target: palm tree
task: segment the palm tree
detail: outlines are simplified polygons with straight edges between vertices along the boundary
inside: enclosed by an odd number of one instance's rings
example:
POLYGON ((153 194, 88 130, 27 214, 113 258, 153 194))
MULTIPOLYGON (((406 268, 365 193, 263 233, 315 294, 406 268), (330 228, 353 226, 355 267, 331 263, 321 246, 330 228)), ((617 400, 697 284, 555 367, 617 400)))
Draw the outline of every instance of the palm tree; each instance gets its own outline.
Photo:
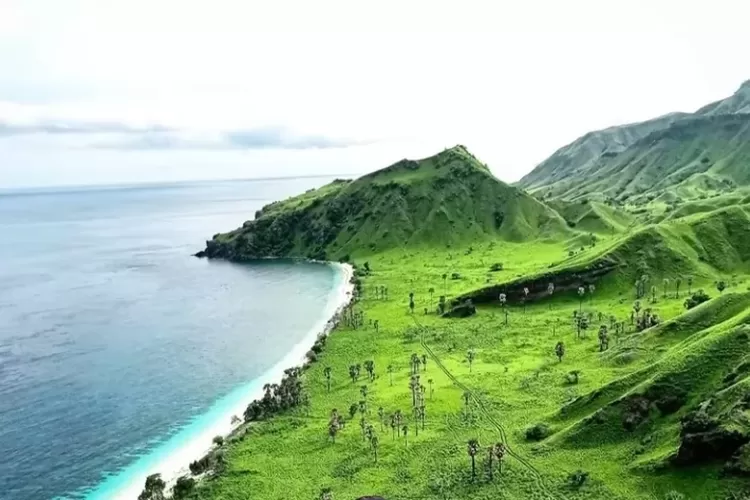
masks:
POLYGON ((430 388, 430 400, 432 400, 434 391, 433 386, 433 379, 431 378, 427 380, 430 388))
POLYGON ((387 371, 389 375, 390 383, 391 387, 393 384, 393 382, 392 377, 394 369, 393 365, 389 364, 387 368, 387 371))
POLYGON ((422 363, 423 371, 426 371, 427 359, 427 355, 425 354, 423 354, 421 358, 422 363))
POLYGON ((404 424, 402 428, 402 431, 405 439, 405 443, 408 448, 408 425, 404 424))
POLYGON ((468 409, 471 396, 471 392, 465 391, 462 396, 464 400, 465 406, 465 411, 468 416, 469 411, 468 409))
POLYGON ((528 297, 529 293, 530 293, 528 288, 524 286, 523 291, 522 303, 523 305, 523 311, 524 315, 526 311, 526 304, 528 297))
POLYGON ((326 379, 327 385, 327 391, 330 392, 331 378, 332 371, 331 367, 328 366, 324 368, 324 375, 326 379))
POLYGON ((498 298, 502 308, 505 318, 505 326, 507 326, 508 322, 508 315, 506 307, 507 299, 507 295, 504 293, 500 293, 498 298))
POLYGON ((588 287, 589 295, 589 302, 591 306, 591 304, 593 299, 593 295, 596 289, 595 285, 594 284, 590 284, 588 287))
POLYGON ((585 289, 583 286, 579 286, 578 290, 579 302, 579 313, 582 312, 582 304, 585 294, 585 289))
POLYGON ((655 304, 656 302, 657 289, 656 286, 652 286, 651 288, 651 292, 652 298, 651 300, 652 304, 655 304))
POLYGON ((435 290, 434 287, 430 287, 428 290, 428 292, 430 295, 430 305, 432 302, 435 290))
POLYGON ((467 452, 471 459, 472 473, 472 480, 476 477, 475 465, 475 457, 479 450, 480 445, 477 439, 470 439, 467 444, 467 452))
POLYGON ((366 360, 364 363, 365 369, 367 372, 371 381, 374 381, 374 361, 372 360, 366 360))
POLYGON ((498 462, 499 472, 502 473, 502 465, 506 451, 506 446, 501 442, 499 442, 494 445, 493 450, 495 456, 498 462))
POLYGON ((422 424, 422 428, 424 431, 425 426, 426 412, 426 407, 423 402, 421 406, 420 407, 420 416, 422 424))
POLYGON ((608 334, 606 325, 601 325, 599 331, 598 335, 600 347, 600 352, 601 352, 608 348, 608 334))
POLYGON ((687 283, 688 287, 688 295, 692 294, 691 293, 691 289, 693 282, 693 277, 692 275, 688 275, 686 278, 687 283))
POLYGON ((378 333, 379 329, 379 320, 375 319, 377 320, 374 320, 374 326, 376 334, 378 333))
POLYGON ((561 341, 556 344, 555 349, 556 356, 558 357, 559 361, 560 363, 565 353, 565 348, 563 342, 562 343, 561 341))
POLYGON ((634 306, 633 304, 633 309, 635 313, 636 319, 641 309, 641 305, 640 301, 635 301, 634 306))
POLYGON ((383 407, 379 407, 378 410, 378 414, 381 426, 381 431, 383 431, 384 421, 383 423, 384 415, 384 409, 383 407))
POLYGON ((467 351, 467 360, 469 364, 470 372, 471 374, 472 368, 472 364, 475 358, 475 353, 473 349, 471 349, 467 351))
POLYGON ((411 314, 413 314, 415 305, 414 300, 414 292, 410 292, 409 295, 409 306, 411 314))
POLYGON ((392 414, 390 418, 390 426, 392 430, 392 439, 395 439, 396 429, 397 425, 396 422, 396 418, 395 414, 392 414))
POLYGON ((363 441, 367 440, 366 439, 366 421, 363 415, 360 420, 360 426, 362 431, 363 441))
POLYGON ((551 298, 554 293, 555 289, 555 287, 554 283, 550 282, 548 285, 547 290, 548 295, 550 296, 549 309, 550 311, 552 308, 552 303, 551 298))
POLYGON ((444 284, 444 295, 447 295, 447 273, 443 273, 442 276, 442 277, 444 284))
POLYGON ((356 403, 352 403, 350 406, 349 410, 350 418, 352 418, 353 419, 357 412, 359 408, 358 404, 356 403))
POLYGON ((339 430, 339 426, 337 421, 333 420, 332 419, 330 423, 329 421, 328 432, 329 436, 334 444, 335 444, 335 439, 337 434, 339 430))
POLYGON ((352 383, 356 382, 357 376, 357 370, 355 365, 350 365, 349 368, 349 373, 351 380, 352 378, 352 383))
POLYGON ((668 278, 664 278, 663 281, 663 298, 666 299, 667 297, 668 289, 670 282, 668 278))
POLYGON ((676 293, 675 298, 679 299, 679 289, 681 285, 682 281, 682 279, 681 277, 677 277, 675 280, 675 285, 676 293))
POLYGON ((375 460, 375 463, 377 463, 378 456, 378 452, 379 440, 377 436, 378 435, 373 435, 370 440, 370 442, 373 452, 375 460))
POLYGON ((493 478, 493 465, 494 447, 490 446, 487 451, 488 451, 488 466, 489 478, 491 482, 493 478))
POLYGON ((396 409, 395 416, 396 428, 398 436, 400 437, 401 424, 402 420, 402 414, 400 409, 396 409))

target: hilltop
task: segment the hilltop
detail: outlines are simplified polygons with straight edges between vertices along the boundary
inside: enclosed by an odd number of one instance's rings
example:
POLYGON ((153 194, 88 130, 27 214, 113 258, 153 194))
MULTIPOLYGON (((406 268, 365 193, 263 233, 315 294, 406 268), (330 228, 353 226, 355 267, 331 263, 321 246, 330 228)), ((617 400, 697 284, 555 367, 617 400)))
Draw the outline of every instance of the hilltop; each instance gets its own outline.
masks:
POLYGON ((704 198, 721 194, 750 186, 750 170, 746 167, 750 161, 750 81, 743 84, 734 95, 704 107, 694 113, 675 113, 649 121, 621 126, 590 133, 559 150, 519 181, 518 185, 533 192, 542 199, 557 198, 572 200, 587 198, 640 204, 655 200, 670 202, 704 198))
POLYGON ((319 259, 340 259, 348 255, 373 253, 399 247, 439 246, 445 248, 470 242, 497 238, 509 241, 524 241, 565 236, 569 231, 564 220, 551 208, 517 188, 508 185, 499 180, 463 146, 455 146, 431 157, 419 160, 403 160, 353 181, 336 181, 321 188, 265 207, 257 213, 255 218, 234 231, 217 235, 206 245, 205 256, 242 260, 266 257, 303 257, 319 259))

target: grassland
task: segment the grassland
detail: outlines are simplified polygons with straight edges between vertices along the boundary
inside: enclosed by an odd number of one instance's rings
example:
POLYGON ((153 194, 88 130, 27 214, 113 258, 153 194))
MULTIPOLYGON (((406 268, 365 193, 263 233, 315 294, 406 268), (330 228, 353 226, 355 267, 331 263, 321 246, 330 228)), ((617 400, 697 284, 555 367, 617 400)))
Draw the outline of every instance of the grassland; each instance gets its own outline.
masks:
POLYGON ((465 148, 458 146, 421 161, 406 160, 354 181, 341 181, 266 207, 240 229, 213 237, 202 255, 239 261, 262 257, 310 257, 347 260, 356 264, 359 294, 347 314, 364 320, 339 324, 300 379, 310 402, 261 421, 251 421, 222 447, 225 470, 202 483, 190 498, 210 500, 269 499, 314 499, 327 487, 340 500, 379 494, 388 499, 705 499, 750 498, 750 295, 746 281, 750 271, 750 208, 741 190, 676 206, 668 198, 626 206, 592 200, 539 200, 498 180, 465 148), (424 427, 414 409, 412 356, 427 360, 416 368, 424 394, 424 427), (683 302, 697 289, 705 289, 713 298, 688 311, 683 302), (501 442, 505 448, 501 471, 488 465, 490 447, 501 442), (442 296, 449 308, 477 312, 467 318, 446 317, 437 311, 442 296), (350 367, 374 361, 375 377, 350 376, 350 367), (334 408, 347 424, 331 439, 328 428, 334 408), (361 425, 371 426, 378 439, 377 456, 361 425), (659 318, 642 329, 636 323, 648 313, 659 318), (390 417, 398 412, 404 417, 398 429, 390 428, 390 417), (474 475, 467 448, 477 440, 474 475), (600 327, 606 327, 606 347, 599 340, 600 327), (559 341, 565 346, 561 360, 555 348, 559 341), (583 316, 588 328, 578 329, 583 316))
MULTIPOLYGON (((634 293, 613 275, 580 301, 577 293, 563 292, 527 305, 509 304, 508 326, 500 304, 480 305, 477 315, 464 319, 445 319, 434 313, 439 295, 454 296, 496 283, 545 272, 551 263, 569 258, 566 244, 540 242, 521 244, 504 242, 446 250, 394 250, 358 258, 359 265, 367 261, 372 272, 364 278, 363 290, 355 309, 365 312, 365 326, 356 329, 340 326, 330 338, 322 356, 304 374, 312 405, 252 426, 242 440, 227 447, 228 470, 201 489, 198 498, 241 499, 316 498, 321 488, 330 487, 337 498, 349 499, 376 493, 389 499, 410 498, 628 498, 661 499, 674 490, 690 498, 722 498, 730 491, 741 491, 745 486, 740 479, 721 479, 719 462, 684 469, 669 465, 665 458, 679 446, 679 416, 716 388, 712 383, 696 383, 709 373, 720 378, 743 357, 732 350, 728 355, 709 341, 724 338, 748 312, 750 300, 738 276, 723 296, 686 314, 682 305, 687 287, 677 299, 671 286, 662 299, 661 276, 652 277, 660 290, 653 308, 666 323, 638 334, 629 323, 634 293), (621 429, 615 403, 661 376, 676 373, 685 366, 684 352, 697 356, 698 345, 708 351, 702 364, 683 376, 701 387, 688 387, 691 400, 680 412, 666 416, 656 415, 630 432, 621 429), (346 413, 349 406, 362 400, 360 387, 367 386, 367 422, 373 424, 380 439, 377 462, 360 429, 358 413, 331 443, 326 430, 332 408, 346 413), (626 333, 613 337, 608 351, 600 352, 595 328, 578 339, 572 313, 580 310, 626 322, 626 333), (412 353, 428 355, 427 364, 418 373, 427 389, 425 426, 417 435, 411 409, 409 358, 412 353), (501 472, 490 481, 485 467, 487 446, 502 441, 510 448, 501 472), (400 408, 409 427, 408 442, 380 425, 377 409, 383 407, 386 417, 400 408), (348 366, 373 359, 377 374, 374 381, 349 379, 348 366), (477 477, 472 479, 466 442, 476 437, 481 445, 477 477), (527 441, 524 431, 539 422, 548 425, 552 435, 540 441, 527 441), (590 476, 580 489, 570 486, 567 476, 580 468, 590 476), (554 346, 560 340, 567 348, 562 362, 557 361, 554 346), (333 369, 331 393, 326 390, 324 366, 333 369), (376 287, 387 286, 389 299, 376 298, 376 287), (505 270, 489 274, 490 265, 502 261, 505 270), (580 371, 578 384, 568 383, 569 372, 580 371), (415 292, 415 313, 409 311, 409 292, 415 292), (477 354, 470 367, 466 359, 469 349, 477 354), (377 334, 369 321, 378 319, 380 327, 377 334), (601 424, 591 424, 594 415, 605 419, 601 424), (393 365, 392 383, 385 367, 393 365), (715 310, 725 311, 720 323, 715 310)), ((617 248, 620 237, 600 241, 601 249, 617 248)), ((706 277, 691 286, 713 289, 713 279, 706 277)), ((592 258, 600 251, 586 249, 592 258)))

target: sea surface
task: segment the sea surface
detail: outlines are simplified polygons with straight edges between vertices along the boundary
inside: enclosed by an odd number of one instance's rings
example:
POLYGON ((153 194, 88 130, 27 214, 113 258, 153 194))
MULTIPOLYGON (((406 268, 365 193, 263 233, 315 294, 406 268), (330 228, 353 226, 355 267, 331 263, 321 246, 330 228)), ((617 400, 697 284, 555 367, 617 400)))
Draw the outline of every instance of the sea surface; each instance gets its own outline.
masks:
POLYGON ((63 498, 108 499, 132 479, 146 473, 182 445, 227 415, 227 408, 237 407, 259 381, 315 328, 330 311, 340 273, 327 265, 283 262, 242 265, 191 258, 214 233, 238 227, 264 204, 326 183, 331 179, 302 179, 12 191, 0 191, 0 497, 6 500, 37 500, 63 498))

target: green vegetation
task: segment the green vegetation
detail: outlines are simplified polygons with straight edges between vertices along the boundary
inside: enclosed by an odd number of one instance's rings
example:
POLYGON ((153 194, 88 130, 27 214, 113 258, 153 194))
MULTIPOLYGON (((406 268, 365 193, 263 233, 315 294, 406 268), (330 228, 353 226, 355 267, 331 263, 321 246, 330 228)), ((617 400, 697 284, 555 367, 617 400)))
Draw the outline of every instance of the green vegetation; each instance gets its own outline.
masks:
POLYGON ((587 134, 559 150, 520 181, 519 186, 529 190, 542 199, 561 198, 571 201, 596 200, 610 204, 643 206, 651 203, 664 204, 673 209, 686 201, 707 199, 750 186, 750 171, 747 167, 750 162, 750 82, 745 82, 733 96, 705 107, 692 114, 676 113, 645 122, 615 127, 587 134))
POLYGON ((748 117, 741 115, 750 86, 746 83, 735 96, 690 115, 671 115, 653 121, 590 134, 558 152, 523 181, 543 202, 499 181, 461 145, 421 161, 403 161, 354 181, 341 181, 267 207, 239 230, 215 236, 200 255, 243 261, 261 257, 311 257, 350 261, 356 266, 355 299, 342 315, 332 335, 315 343, 304 368, 290 370, 282 383, 268 387, 264 398, 249 405, 241 428, 190 470, 206 479, 186 488, 183 498, 214 500, 311 498, 348 499, 376 495, 389 499, 707 499, 746 498, 750 493, 750 330, 750 198, 742 191, 747 175, 748 117), (709 199, 710 190, 727 192, 709 199))

